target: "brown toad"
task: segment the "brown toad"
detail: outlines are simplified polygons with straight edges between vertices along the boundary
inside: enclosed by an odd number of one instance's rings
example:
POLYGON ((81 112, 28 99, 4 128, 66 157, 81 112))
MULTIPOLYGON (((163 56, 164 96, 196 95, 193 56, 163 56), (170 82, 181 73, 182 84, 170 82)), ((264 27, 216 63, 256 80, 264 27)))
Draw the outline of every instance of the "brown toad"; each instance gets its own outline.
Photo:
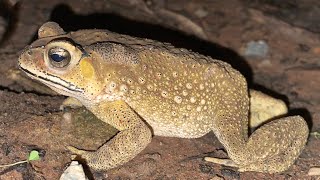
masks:
POLYGON ((97 170, 106 170, 128 162, 146 147, 154 135, 187 138, 199 138, 212 130, 224 146, 231 160, 221 160, 213 157, 214 162, 235 166, 241 171, 280 172, 288 169, 299 155, 305 145, 308 134, 308 127, 301 116, 293 116, 277 119, 263 125, 255 131, 248 137, 250 93, 252 98, 251 105, 254 110, 251 117, 253 122, 260 118, 264 121, 282 113, 286 113, 286 108, 283 103, 256 91, 248 90, 245 78, 228 64, 184 49, 175 48, 169 44, 117 34, 104 30, 81 30, 74 32, 66 33, 56 23, 48 22, 41 27, 38 32, 39 38, 24 50, 19 59, 20 68, 31 77, 40 81, 59 93, 76 99, 103 121, 112 125, 120 131, 116 136, 101 147, 96 151, 92 152, 69 148, 74 152, 81 155, 91 167, 97 170), (270 107, 282 110, 274 113, 270 107), (267 102, 273 102, 272 106, 267 102))

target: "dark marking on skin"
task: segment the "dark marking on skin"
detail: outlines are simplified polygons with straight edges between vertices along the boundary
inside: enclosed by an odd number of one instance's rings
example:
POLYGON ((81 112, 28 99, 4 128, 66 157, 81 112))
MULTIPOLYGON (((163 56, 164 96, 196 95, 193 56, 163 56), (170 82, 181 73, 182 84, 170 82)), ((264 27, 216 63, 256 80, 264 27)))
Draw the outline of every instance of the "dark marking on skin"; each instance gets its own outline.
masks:
POLYGON ((26 73, 38 78, 42 79, 43 80, 48 81, 52 83, 63 87, 71 91, 78 92, 82 92, 84 91, 83 88, 79 88, 69 82, 66 81, 56 76, 55 76, 48 74, 46 75, 57 78, 66 83, 69 84, 69 87, 61 84, 56 83, 56 82, 41 76, 39 76, 33 73, 28 70, 23 68, 20 65, 21 70, 22 70, 26 73), (70 86, 74 86, 75 88, 76 89, 71 89, 70 86))

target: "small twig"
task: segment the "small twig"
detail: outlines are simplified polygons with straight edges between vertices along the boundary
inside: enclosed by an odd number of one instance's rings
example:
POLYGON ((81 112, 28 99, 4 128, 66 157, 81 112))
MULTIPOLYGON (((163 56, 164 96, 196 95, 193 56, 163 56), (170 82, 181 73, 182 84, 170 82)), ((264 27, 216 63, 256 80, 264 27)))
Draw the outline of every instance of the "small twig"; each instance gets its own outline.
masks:
POLYGON ((25 161, 21 161, 9 164, 4 165, 0 165, 0 168, 3 168, 13 166, 24 163, 27 163, 29 161, 27 160, 23 160, 25 161))

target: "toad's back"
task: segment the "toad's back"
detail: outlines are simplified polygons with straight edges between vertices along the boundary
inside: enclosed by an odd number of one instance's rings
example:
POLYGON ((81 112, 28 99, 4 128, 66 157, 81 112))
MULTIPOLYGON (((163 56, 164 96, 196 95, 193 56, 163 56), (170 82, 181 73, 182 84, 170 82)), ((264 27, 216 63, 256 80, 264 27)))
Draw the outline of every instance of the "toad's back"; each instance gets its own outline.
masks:
MULTIPOLYGON (((171 47, 164 47, 163 44, 143 45, 142 43, 138 45, 124 44, 128 48, 123 48, 123 45, 109 45, 113 47, 108 50, 103 46, 96 46, 94 52, 103 51, 106 56, 110 56, 110 51, 122 52, 127 55, 126 59, 131 59, 131 66, 124 70, 119 68, 115 73, 108 72, 104 81, 107 85, 106 94, 116 94, 123 99, 145 120, 152 126, 155 135, 185 137, 189 138, 202 136, 208 132, 214 127, 219 128, 215 116, 229 113, 246 115, 248 111, 248 101, 246 81, 240 73, 232 68, 229 64, 200 55, 183 49, 179 49, 171 47), (134 54, 138 59, 128 58, 134 54)), ((247 131, 248 122, 246 118, 239 118, 233 122, 229 122, 232 126, 240 135, 242 131, 247 131)), ((128 62, 128 60, 119 60, 122 62, 128 62)), ((102 57, 102 59, 110 59, 107 57, 102 57)), ((117 59, 124 59, 122 56, 117 59)))

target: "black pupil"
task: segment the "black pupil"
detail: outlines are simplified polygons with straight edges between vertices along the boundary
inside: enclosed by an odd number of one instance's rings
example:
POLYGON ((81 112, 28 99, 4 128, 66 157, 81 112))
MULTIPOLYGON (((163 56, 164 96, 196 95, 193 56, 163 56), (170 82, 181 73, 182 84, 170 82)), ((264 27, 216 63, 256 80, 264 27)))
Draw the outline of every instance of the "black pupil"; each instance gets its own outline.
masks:
POLYGON ((65 67, 70 63, 71 57, 70 53, 65 49, 58 47, 53 47, 55 48, 50 49, 48 53, 48 57, 49 57, 51 65, 55 67, 60 68, 65 67))
POLYGON ((64 60, 65 58, 65 56, 55 53, 53 54, 51 54, 50 57, 53 61, 58 62, 60 62, 64 60))

